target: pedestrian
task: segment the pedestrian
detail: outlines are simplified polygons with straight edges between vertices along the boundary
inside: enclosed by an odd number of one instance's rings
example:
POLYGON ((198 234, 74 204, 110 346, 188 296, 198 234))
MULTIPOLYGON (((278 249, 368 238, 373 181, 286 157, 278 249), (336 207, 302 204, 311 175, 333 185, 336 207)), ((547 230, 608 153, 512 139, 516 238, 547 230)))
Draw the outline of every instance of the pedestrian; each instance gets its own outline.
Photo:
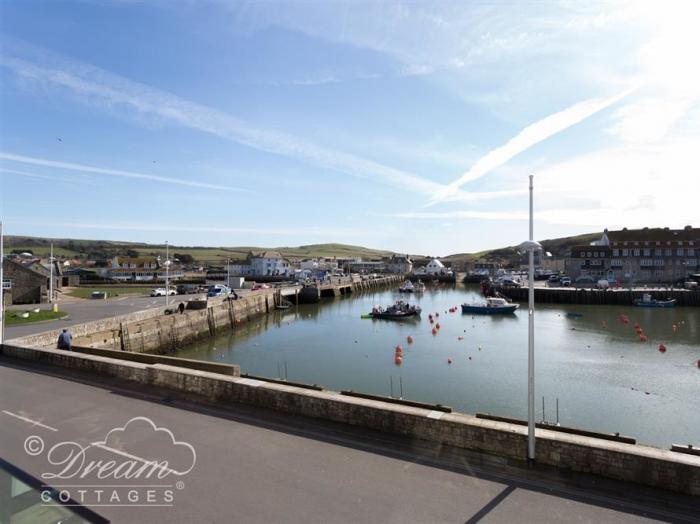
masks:
POLYGON ((68 330, 68 329, 64 328, 58 338, 57 345, 57 349, 61 349, 70 351, 72 343, 72 336, 68 330))

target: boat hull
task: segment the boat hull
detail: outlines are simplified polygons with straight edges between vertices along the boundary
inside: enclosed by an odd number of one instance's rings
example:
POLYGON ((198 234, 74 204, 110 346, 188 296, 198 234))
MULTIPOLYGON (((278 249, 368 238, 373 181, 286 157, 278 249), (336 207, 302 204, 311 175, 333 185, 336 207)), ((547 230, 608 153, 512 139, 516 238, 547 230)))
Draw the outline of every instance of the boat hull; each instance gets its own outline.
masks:
POLYGON ((462 314, 481 314, 485 315, 506 314, 512 314, 518 309, 519 305, 517 304, 510 304, 506 306, 500 306, 496 307, 488 306, 470 305, 464 304, 460 307, 462 307, 462 314))
POLYGON ((674 307, 676 303, 675 299, 663 301, 656 301, 646 302, 640 299, 638 299, 633 301, 634 305, 638 307, 657 308, 669 308, 674 307))
POLYGON ((369 313, 370 317, 374 319, 395 320, 402 320, 417 317, 420 315, 420 312, 410 312, 408 313, 369 313))

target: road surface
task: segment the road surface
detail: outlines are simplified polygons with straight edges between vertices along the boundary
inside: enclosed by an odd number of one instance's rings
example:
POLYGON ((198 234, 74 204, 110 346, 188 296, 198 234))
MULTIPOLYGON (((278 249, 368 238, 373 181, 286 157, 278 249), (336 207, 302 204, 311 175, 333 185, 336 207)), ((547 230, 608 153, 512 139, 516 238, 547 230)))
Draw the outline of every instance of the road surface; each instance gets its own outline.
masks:
POLYGON ((398 522, 535 522, 622 523, 664 521, 696 522, 700 511, 698 501, 668 493, 585 476, 565 476, 549 469, 520 469, 497 459, 420 441, 413 441, 367 430, 242 406, 219 407, 194 403, 165 392, 105 379, 98 380, 76 372, 59 371, 0 358, 0 456, 35 477, 62 471, 70 455, 59 446, 52 456, 53 466, 48 461, 49 450, 65 441, 84 446, 92 442, 104 443, 89 449, 82 467, 112 460, 112 464, 167 457, 171 474, 162 479, 114 479, 106 467, 104 479, 95 468, 81 478, 72 470, 44 483, 62 487, 76 499, 81 488, 92 509, 113 522, 185 523, 196 522, 296 523, 398 522), (116 489, 118 502, 101 498, 101 504, 94 504, 99 489, 113 497, 116 489), (123 494, 129 490, 135 493, 130 502, 123 494), (146 491, 152 489, 155 493, 150 500, 146 491))

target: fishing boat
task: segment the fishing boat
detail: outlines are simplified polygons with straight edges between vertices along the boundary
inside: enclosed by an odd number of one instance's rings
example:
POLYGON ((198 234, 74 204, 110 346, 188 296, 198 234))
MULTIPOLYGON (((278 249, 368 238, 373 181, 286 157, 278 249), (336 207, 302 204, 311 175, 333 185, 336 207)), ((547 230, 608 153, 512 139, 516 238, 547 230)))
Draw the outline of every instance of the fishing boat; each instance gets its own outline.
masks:
POLYGON ((667 308, 674 307, 676 303, 676 299, 659 300, 652 298, 650 294, 646 293, 640 299, 636 299, 632 302, 635 306, 642 307, 667 308))
POLYGON ((421 312, 421 308, 419 306, 411 305, 402 301, 397 301, 395 304, 390 306, 385 309, 379 306, 374 306, 368 317, 376 319, 380 319, 399 320, 419 316, 421 312))
POLYGON ((425 292, 426 288, 425 284, 420 280, 418 280, 418 281, 414 286, 414 293, 421 293, 425 292))
POLYGON ((407 293, 411 293, 415 291, 415 288, 413 284, 410 280, 405 280, 401 285, 399 288, 399 292, 407 293))
POLYGON ((518 309, 519 305, 507 302, 504 298, 496 297, 486 297, 486 304, 462 304, 462 314, 485 314, 489 315, 494 314, 508 314, 512 313, 518 309))

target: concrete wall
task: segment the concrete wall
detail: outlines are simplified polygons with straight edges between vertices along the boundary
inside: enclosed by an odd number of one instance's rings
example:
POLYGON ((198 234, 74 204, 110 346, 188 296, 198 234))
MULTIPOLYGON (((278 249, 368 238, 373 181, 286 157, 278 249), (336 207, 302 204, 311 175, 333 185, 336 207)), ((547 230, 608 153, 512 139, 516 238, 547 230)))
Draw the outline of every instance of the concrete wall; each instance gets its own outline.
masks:
MULTIPOLYGON (((337 392, 308 389, 254 379, 229 376, 164 364, 145 364, 59 350, 22 348, 5 344, 0 351, 4 357, 35 361, 170 389, 222 404, 243 403, 305 416, 330 420, 525 461, 527 445, 527 427, 455 413, 450 413, 362 398, 345 396, 337 392)), ((538 429, 536 433, 537 443, 537 462, 579 472, 584 472, 693 495, 700 495, 700 457, 660 449, 538 429)))

